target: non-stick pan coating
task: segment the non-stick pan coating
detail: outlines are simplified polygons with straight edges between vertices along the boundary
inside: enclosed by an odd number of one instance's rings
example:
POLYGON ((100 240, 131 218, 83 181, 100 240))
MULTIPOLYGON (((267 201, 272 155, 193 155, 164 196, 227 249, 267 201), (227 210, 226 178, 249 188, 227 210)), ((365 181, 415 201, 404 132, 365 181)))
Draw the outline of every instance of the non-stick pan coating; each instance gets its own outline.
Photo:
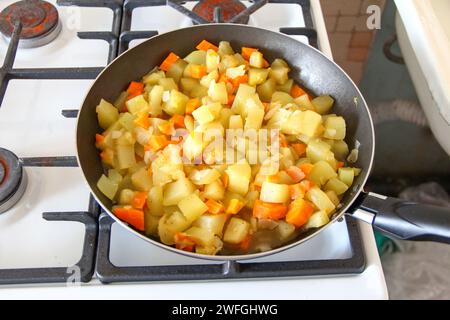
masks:
POLYGON ((292 70, 290 76, 317 95, 329 94, 337 101, 332 112, 344 117, 347 124, 347 134, 346 141, 351 149, 355 146, 356 140, 360 142, 358 162, 354 165, 364 170, 355 180, 354 185, 347 193, 343 200, 343 206, 333 220, 341 216, 359 193, 367 178, 372 164, 374 140, 372 120, 364 100, 357 88, 347 75, 335 64, 318 51, 288 36, 267 30, 244 25, 226 24, 210 24, 181 29, 154 37, 121 55, 100 74, 87 95, 79 114, 76 137, 79 163, 85 177, 95 197, 110 215, 131 231, 150 241, 170 250, 197 257, 212 259, 244 259, 257 257, 285 249, 303 241, 318 230, 304 234, 292 244, 265 253, 240 256, 201 256, 197 254, 185 253, 145 237, 118 220, 110 211, 112 204, 96 187, 97 182, 103 171, 98 151, 95 147, 95 134, 101 132, 97 122, 95 109, 101 98, 114 102, 120 92, 126 88, 130 81, 139 79, 155 66, 159 65, 169 52, 174 52, 183 57, 195 49, 195 45, 205 38, 216 44, 221 40, 229 41, 236 50, 244 46, 260 48, 266 58, 270 61, 276 58, 283 58, 288 62, 292 70))

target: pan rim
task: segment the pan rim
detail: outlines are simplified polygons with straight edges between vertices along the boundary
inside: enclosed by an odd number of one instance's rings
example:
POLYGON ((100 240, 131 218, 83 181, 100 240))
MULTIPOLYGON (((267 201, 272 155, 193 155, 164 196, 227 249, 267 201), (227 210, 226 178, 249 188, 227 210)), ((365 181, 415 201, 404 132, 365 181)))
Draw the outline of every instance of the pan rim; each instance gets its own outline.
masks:
POLYGON ((136 46, 125 51, 119 55, 106 66, 97 76, 87 91, 80 109, 77 116, 75 136, 77 162, 85 182, 94 198, 104 211, 117 223, 136 236, 158 247, 190 258, 221 262, 232 261, 242 261, 262 258, 271 255, 277 254, 295 247, 318 235, 332 224, 338 222, 348 212, 346 212, 361 194, 366 184, 372 170, 375 151, 375 134, 373 120, 366 101, 363 96, 358 87, 345 71, 333 60, 319 50, 310 45, 295 39, 288 35, 271 30, 242 24, 226 23, 210 23, 212 24, 195 25, 165 32, 152 37, 144 41, 136 46), (370 161, 365 175, 360 185, 357 187, 353 196, 346 205, 339 209, 339 213, 334 215, 330 222, 316 230, 309 235, 296 241, 268 251, 241 255, 208 255, 184 251, 162 243, 148 237, 140 233, 118 218, 102 203, 92 189, 86 176, 79 157, 78 142, 78 133, 81 113, 87 98, 91 92, 92 88, 97 82, 100 77, 117 61, 130 51, 135 49, 157 38, 189 29, 215 27, 222 26, 241 27, 265 32, 272 33, 278 37, 283 37, 291 41, 295 41, 301 45, 313 50, 324 58, 332 63, 351 83, 356 91, 363 100, 358 102, 364 107, 369 118, 372 143, 370 161))

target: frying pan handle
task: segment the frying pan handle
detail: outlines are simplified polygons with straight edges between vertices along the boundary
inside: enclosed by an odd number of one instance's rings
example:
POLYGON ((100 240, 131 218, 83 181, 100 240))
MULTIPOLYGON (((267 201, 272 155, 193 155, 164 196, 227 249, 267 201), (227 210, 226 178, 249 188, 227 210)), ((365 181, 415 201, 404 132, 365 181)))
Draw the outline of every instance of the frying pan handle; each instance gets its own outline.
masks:
POLYGON ((440 207, 415 203, 396 198, 388 197, 372 193, 367 194, 362 194, 358 205, 352 211, 353 216, 364 221, 372 224, 374 228, 395 238, 403 240, 428 241, 450 243, 450 208, 440 207))

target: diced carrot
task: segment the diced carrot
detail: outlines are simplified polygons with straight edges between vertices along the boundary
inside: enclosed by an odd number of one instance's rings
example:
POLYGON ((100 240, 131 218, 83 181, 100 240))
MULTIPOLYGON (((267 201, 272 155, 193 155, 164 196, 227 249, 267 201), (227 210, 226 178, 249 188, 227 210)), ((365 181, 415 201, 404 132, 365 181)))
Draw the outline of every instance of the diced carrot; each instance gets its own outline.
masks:
POLYGON ((141 82, 131 81, 129 86, 127 90, 128 96, 136 94, 139 95, 143 93, 144 89, 144 83, 141 82))
POLYGON ((264 107, 264 111, 267 112, 269 110, 270 104, 266 102, 262 102, 262 103, 264 107))
POLYGON ((140 231, 144 231, 145 227, 144 226, 144 212, 141 210, 130 208, 125 207, 123 208, 115 208, 113 211, 116 216, 123 221, 126 222, 140 231))
POLYGON ((306 174, 304 175, 308 175, 311 171, 313 169, 313 165, 309 163, 304 163, 299 166, 301 170, 306 174))
MULTIPOLYGON (((127 99, 127 101, 132 99, 142 94, 143 93, 136 92, 128 94, 126 101, 127 99)), ((125 108, 127 109, 127 107, 125 103, 125 108)), ((124 112, 129 111, 127 110, 124 112)))
POLYGON ((305 94, 308 94, 304 91, 305 90, 298 85, 296 84, 292 86, 291 92, 291 96, 295 98, 299 97, 305 94))
POLYGON ((283 134, 280 134, 280 146, 283 147, 288 147, 288 144, 286 138, 283 134))
POLYGON ((178 114, 174 114, 170 120, 170 121, 175 127, 176 128, 183 128, 185 127, 184 120, 184 116, 178 114))
POLYGON ((263 68, 268 68, 270 65, 268 61, 264 59, 263 60, 263 68))
POLYGON ((224 206, 219 202, 212 199, 210 199, 205 203, 208 208, 208 210, 210 213, 217 214, 223 211, 224 211, 224 206))
POLYGON ((296 166, 292 166, 287 169, 286 168, 286 172, 291 178, 295 183, 297 183, 304 179, 306 177, 305 173, 298 167, 296 166))
MULTIPOLYGON (((164 148, 168 145, 168 140, 166 136, 164 135, 152 135, 149 140, 148 146, 149 150, 155 152, 164 148)), ((144 145, 144 149, 145 151, 145 147, 144 145)))
POLYGON ((238 245, 238 250, 240 250, 245 251, 249 249, 251 243, 252 237, 249 233, 238 245))
POLYGON ((224 172, 221 177, 221 181, 222 181, 224 187, 227 188, 228 186, 229 179, 228 174, 224 172))
POLYGON ((295 144, 291 144, 291 145, 298 156, 302 156, 306 151, 306 144, 300 143, 293 143, 295 144))
POLYGON ((165 58, 165 59, 162 63, 159 68, 164 71, 168 71, 173 63, 180 59, 179 56, 178 56, 172 52, 165 58))
POLYGON ((279 181, 279 171, 278 173, 271 175, 265 176, 265 181, 274 183, 278 183, 279 181))
POLYGON ((150 126, 150 122, 148 114, 142 113, 137 116, 137 117, 134 121, 134 122, 136 125, 145 129, 148 129, 150 126))
POLYGON ((220 74, 218 82, 219 83, 224 82, 222 83, 227 83, 229 81, 228 77, 227 77, 225 72, 221 74, 220 74))
POLYGON ((163 134, 168 135, 173 135, 175 132, 174 124, 169 121, 168 122, 164 122, 158 125, 158 128, 163 134))
POLYGON ((96 134, 95 137, 96 143, 100 143, 104 141, 105 137, 104 136, 100 134, 96 134))
POLYGON ((260 219, 268 219, 277 220, 281 219, 285 217, 287 211, 287 207, 283 204, 273 203, 264 202, 259 199, 255 201, 253 209, 253 216, 260 219))
POLYGON ((192 252, 194 250, 195 246, 195 242, 189 236, 184 233, 180 232, 179 232, 175 234, 174 238, 176 246, 176 248, 181 250, 188 251, 192 252))
POLYGON ((185 113, 188 114, 192 114, 193 110, 194 111, 201 106, 201 103, 199 99, 197 98, 192 98, 194 99, 189 99, 186 105, 186 109, 185 113))
POLYGON ((237 78, 231 79, 233 86, 233 87, 237 88, 241 85, 239 84, 247 83, 248 81, 248 75, 245 75, 244 73, 244 75, 236 77, 237 78))
POLYGON ((241 55, 242 55, 244 59, 249 60, 252 53, 255 52, 259 51, 258 49, 254 48, 246 47, 242 47, 242 50, 241 55))
POLYGON ((290 204, 288 212, 286 216, 286 222, 290 223, 299 228, 305 224, 311 216, 314 210, 313 205, 309 202, 301 198, 298 198, 290 204))
POLYGON ((233 198, 235 199, 231 199, 227 207, 225 212, 228 214, 236 214, 244 207, 244 203, 238 199, 237 199, 233 198))
POLYGON ((299 184, 301 188, 302 188, 305 193, 311 189, 314 185, 314 183, 312 181, 308 180, 304 180, 299 183, 299 184))
POLYGON ((147 199, 147 193, 143 192, 137 192, 133 198, 131 204, 133 208, 138 209, 143 209, 147 199))
POLYGON ((151 176, 152 176, 152 166, 149 166, 147 170, 148 175, 151 176))
POLYGON ((211 49, 217 52, 218 51, 218 47, 211 43, 206 40, 202 40, 196 47, 196 49, 204 51, 211 49))
POLYGON ((338 161, 337 163, 337 167, 338 169, 344 167, 345 163, 341 161, 338 161))
POLYGON ((295 199, 299 198, 303 198, 305 193, 303 188, 299 182, 298 184, 290 185, 289 186, 289 191, 291 199, 295 200, 295 199))
POLYGON ((191 75, 192 78, 199 79, 206 75, 207 71, 207 69, 205 65, 192 65, 190 69, 191 75))

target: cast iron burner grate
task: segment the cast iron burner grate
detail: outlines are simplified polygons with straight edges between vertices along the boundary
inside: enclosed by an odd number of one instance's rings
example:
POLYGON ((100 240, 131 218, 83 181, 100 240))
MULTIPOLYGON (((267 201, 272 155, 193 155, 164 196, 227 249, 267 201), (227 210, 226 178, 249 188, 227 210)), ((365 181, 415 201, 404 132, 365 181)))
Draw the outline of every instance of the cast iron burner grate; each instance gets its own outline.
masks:
MULTIPOLYGON (((346 220, 352 252, 352 256, 347 259, 258 263, 249 263, 229 262, 217 265, 193 265, 130 267, 116 267, 110 262, 111 228, 113 221, 106 213, 101 213, 99 205, 90 195, 88 212, 59 212, 43 213, 43 218, 50 221, 76 221, 85 224, 86 230, 82 256, 77 265, 81 271, 81 281, 88 282, 92 279, 95 264, 95 273, 103 283, 134 281, 165 281, 219 279, 298 276, 334 274, 355 274, 364 271, 365 261, 358 225, 354 222, 346 220)), ((209 23, 191 11, 184 8, 180 1, 140 0, 57 0, 58 6, 107 7, 113 11, 113 21, 111 31, 103 32, 77 32, 80 39, 105 40, 109 45, 108 63, 127 49, 131 41, 149 38, 158 34, 157 30, 131 31, 132 11, 140 7, 171 5, 198 23, 209 23)), ((0 109, 10 80, 15 79, 94 79, 102 71, 104 67, 74 68, 13 68, 22 29, 21 23, 16 20, 3 66, 0 69, 0 109)), ((70 276, 65 268, 37 268, 33 269, 0 269, 0 284, 13 284, 66 282, 70 276)), ((302 28, 279 28, 280 32, 291 35, 302 35, 307 37, 311 45, 317 48, 317 35, 314 28, 309 0, 255 0, 252 5, 232 18, 236 22, 243 22, 248 16, 266 3, 295 3, 301 6, 306 27, 302 28)), ((50 157, 24 158, 20 159, 23 167, 77 167, 77 162, 75 156, 59 157, 50 157)), ((62 116, 66 118, 77 118, 78 109, 63 109, 62 116)), ((215 21, 221 21, 221 13, 216 10, 215 21)))

